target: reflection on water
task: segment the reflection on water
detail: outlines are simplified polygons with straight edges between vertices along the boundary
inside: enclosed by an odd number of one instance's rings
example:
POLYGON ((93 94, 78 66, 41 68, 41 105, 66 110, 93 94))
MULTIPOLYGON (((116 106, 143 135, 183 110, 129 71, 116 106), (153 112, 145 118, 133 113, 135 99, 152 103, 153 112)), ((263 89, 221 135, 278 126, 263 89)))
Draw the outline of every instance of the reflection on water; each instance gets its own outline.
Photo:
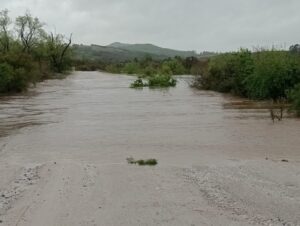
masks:
POLYGON ((286 119, 282 122, 273 124, 269 118, 269 111, 250 102, 246 104, 239 99, 209 91, 203 91, 190 88, 189 83, 190 77, 179 77, 178 87, 163 90, 146 88, 137 90, 128 88, 129 84, 133 81, 133 77, 121 75, 112 75, 96 72, 77 72, 63 80, 50 80, 39 84, 37 88, 25 95, 6 97, 0 98, 0 136, 11 136, 11 141, 27 143, 22 152, 36 150, 41 152, 40 147, 49 152, 63 149, 66 153, 70 150, 74 153, 81 148, 92 150, 104 150, 109 153, 120 151, 133 151, 154 152, 158 149, 163 152, 171 154, 173 152, 184 154, 205 151, 212 153, 232 153, 242 155, 250 155, 261 152, 282 155, 282 153, 292 154, 296 158, 300 155, 297 151, 300 144, 298 137, 300 133, 299 120, 295 119, 286 119), (23 134, 17 139, 14 135, 23 134))

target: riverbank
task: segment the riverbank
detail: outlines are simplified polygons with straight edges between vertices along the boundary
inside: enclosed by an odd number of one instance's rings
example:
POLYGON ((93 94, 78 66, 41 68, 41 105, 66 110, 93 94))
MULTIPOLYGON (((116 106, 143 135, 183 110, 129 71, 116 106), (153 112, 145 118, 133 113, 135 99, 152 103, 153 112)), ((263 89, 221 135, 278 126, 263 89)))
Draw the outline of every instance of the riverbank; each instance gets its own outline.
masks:
POLYGON ((298 117, 300 113, 300 54, 291 47, 290 51, 278 50, 259 50, 252 52, 246 49, 241 49, 240 51, 229 53, 225 53, 211 58, 203 68, 203 73, 195 79, 194 86, 202 89, 213 90, 225 93, 229 93, 254 100, 270 100, 277 104, 290 104, 290 110, 293 111, 298 117))
POLYGON ((159 90, 146 88, 139 90, 127 88, 135 77, 94 72, 77 72, 62 80, 49 80, 41 83, 27 94, 0 100, 0 134, 4 135, 0 139, 0 193, 0 219, 3 225, 35 226, 72 225, 237 225, 299 225, 300 193, 300 185, 299 120, 292 118, 273 124, 266 109, 236 109, 223 107, 240 100, 236 98, 209 91, 191 89, 188 83, 191 78, 179 77, 176 88, 159 90), (159 164, 154 167, 129 165, 126 160, 129 156, 138 159, 156 158, 159 164))

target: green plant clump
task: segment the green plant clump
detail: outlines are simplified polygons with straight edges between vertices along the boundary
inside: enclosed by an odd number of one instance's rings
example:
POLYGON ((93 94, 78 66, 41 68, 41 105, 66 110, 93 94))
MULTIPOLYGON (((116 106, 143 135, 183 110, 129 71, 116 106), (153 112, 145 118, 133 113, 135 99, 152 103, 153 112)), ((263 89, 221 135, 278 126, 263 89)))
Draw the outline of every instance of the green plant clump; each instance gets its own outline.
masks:
POLYGON ((142 78, 140 77, 136 80, 130 85, 130 88, 140 88, 145 87, 156 88, 163 87, 161 88, 168 87, 175 87, 177 82, 177 80, 171 77, 173 76, 170 75, 156 75, 148 77, 148 82, 143 82, 142 78))
POLYGON ((150 77, 148 80, 148 86, 151 87, 175 87, 177 82, 177 80, 171 77, 173 76, 170 75, 157 75, 150 77))
POLYGON ((133 82, 130 86, 130 88, 141 88, 147 85, 143 82, 142 78, 139 77, 138 79, 133 82))

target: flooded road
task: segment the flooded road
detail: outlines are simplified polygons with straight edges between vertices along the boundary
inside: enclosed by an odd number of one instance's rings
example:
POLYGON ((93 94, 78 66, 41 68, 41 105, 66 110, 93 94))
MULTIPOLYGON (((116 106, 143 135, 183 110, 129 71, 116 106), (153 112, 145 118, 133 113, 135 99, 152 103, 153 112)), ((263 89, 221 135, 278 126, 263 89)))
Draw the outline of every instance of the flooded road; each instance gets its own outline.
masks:
POLYGON ((25 95, 0 98, 0 219, 3 225, 28 225, 33 226, 50 225, 233 225, 300 225, 300 119, 287 118, 278 123, 272 123, 267 109, 238 109, 223 107, 240 100, 213 92, 196 90, 189 87, 188 83, 190 79, 186 77, 179 78, 178 87, 169 89, 128 89, 134 77, 107 74, 98 72, 77 72, 65 79, 44 81, 25 95), (156 158, 159 164, 155 167, 142 167, 127 165, 126 157, 143 158, 156 158))

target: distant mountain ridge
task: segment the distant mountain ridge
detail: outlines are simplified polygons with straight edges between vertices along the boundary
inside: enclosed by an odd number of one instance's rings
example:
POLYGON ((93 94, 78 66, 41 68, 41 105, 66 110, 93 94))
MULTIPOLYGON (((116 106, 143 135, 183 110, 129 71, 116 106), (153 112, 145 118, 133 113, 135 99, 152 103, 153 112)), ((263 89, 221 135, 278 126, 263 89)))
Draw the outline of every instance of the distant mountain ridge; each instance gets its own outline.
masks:
POLYGON ((131 51, 141 52, 151 54, 164 56, 169 57, 173 57, 177 56, 184 57, 196 56, 197 55, 195 51, 183 51, 165 48, 160 47, 152 44, 128 44, 117 42, 107 45, 110 47, 118 48, 126 50, 131 51))
POLYGON ((135 59, 141 59, 147 56, 151 57, 155 60, 162 60, 167 58, 171 58, 177 56, 184 58, 189 57, 201 57, 201 55, 197 55, 196 51, 184 51, 165 48, 160 47, 152 44, 128 44, 117 42, 115 42, 109 45, 103 46, 94 44, 90 45, 83 45, 73 44, 73 50, 75 57, 75 59, 80 60, 86 60, 108 62, 112 62, 114 63, 130 61, 135 59))

